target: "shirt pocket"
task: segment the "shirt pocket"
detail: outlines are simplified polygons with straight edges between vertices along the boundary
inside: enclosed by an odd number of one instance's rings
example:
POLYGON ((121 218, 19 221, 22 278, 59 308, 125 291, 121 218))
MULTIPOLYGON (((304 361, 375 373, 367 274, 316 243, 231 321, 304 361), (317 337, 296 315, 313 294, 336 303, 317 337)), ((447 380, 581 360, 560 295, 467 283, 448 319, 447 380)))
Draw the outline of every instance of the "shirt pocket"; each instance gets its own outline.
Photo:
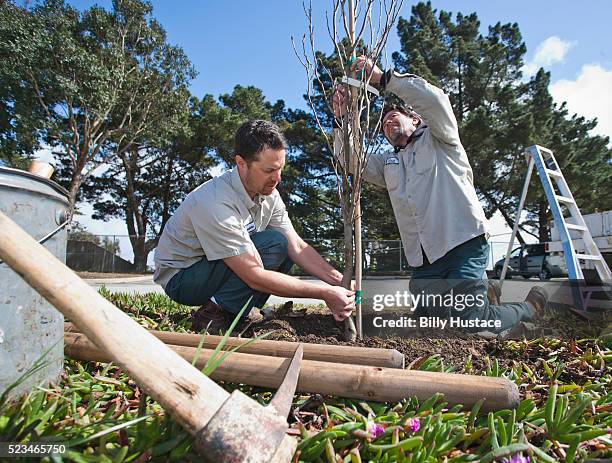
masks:
POLYGON ((435 163, 435 152, 427 152, 423 150, 419 152, 413 152, 415 173, 420 174, 424 174, 430 171, 434 167, 435 163))
POLYGON ((393 191, 397 189, 399 184, 399 176, 400 178, 399 172, 400 168, 399 164, 386 164, 384 167, 384 177, 386 186, 388 191, 393 191))

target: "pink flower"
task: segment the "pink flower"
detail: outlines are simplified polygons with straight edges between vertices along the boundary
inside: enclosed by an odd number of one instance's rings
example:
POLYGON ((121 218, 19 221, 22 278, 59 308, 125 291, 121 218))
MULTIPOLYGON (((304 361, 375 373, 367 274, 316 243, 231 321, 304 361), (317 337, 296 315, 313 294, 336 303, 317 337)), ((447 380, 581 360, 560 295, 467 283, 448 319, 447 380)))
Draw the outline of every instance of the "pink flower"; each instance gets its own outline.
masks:
POLYGON ((376 439, 379 437, 384 433, 385 429, 382 425, 373 422, 369 422, 368 425, 368 429, 367 427, 368 433, 373 437, 371 438, 376 439))
POLYGON ((502 460, 506 463, 530 463, 530 457, 526 456, 521 455, 523 454, 518 453, 514 455, 509 459, 502 460))
POLYGON ((405 425, 405 430, 414 433, 418 432, 420 428, 420 420, 417 418, 408 418, 405 425))

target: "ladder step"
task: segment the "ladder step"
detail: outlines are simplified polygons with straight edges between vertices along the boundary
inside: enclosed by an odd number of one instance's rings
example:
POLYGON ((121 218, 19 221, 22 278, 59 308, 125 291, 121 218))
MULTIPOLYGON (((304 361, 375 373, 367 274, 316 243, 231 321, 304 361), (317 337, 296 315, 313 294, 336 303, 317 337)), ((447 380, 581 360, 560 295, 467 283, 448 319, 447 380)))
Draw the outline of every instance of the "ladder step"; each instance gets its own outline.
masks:
POLYGON ((568 229, 584 232, 587 231, 587 227, 570 223, 568 223, 566 222, 565 224, 568 229))
POLYGON ((575 201, 572 199, 568 197, 557 195, 555 195, 556 200, 561 203, 571 204, 575 204, 575 201))
POLYGON ((576 254, 577 259, 586 260, 600 261, 604 260, 600 257, 595 255, 579 254, 576 254))
POLYGON ((537 145, 536 144, 536 148, 542 153, 545 153, 549 155, 552 155, 553 153, 550 149, 537 145))
MULTIPOLYGON (((564 257, 569 274, 572 278, 583 279, 582 267, 586 261, 591 261, 602 281, 612 281, 612 274, 608 265, 601 255, 593 238, 583 219, 577 204, 563 175, 562 170, 552 151, 539 145, 534 145, 528 148, 526 155, 530 167, 535 167, 543 187, 555 220, 555 225, 567 235, 572 231, 575 236, 570 236, 568 241, 561 240, 564 252, 564 257), (583 245, 585 254, 576 253, 576 243, 583 245), (564 208, 569 210, 571 217, 566 217, 564 208)), ((529 178, 526 178, 523 193, 522 202, 527 190, 529 178)), ((581 306, 584 301, 574 301, 581 306)), ((521 207, 517 214, 518 218, 522 211, 521 207)))
POLYGON ((563 178, 563 176, 560 171, 557 170, 545 169, 545 171, 549 176, 559 178, 563 178))

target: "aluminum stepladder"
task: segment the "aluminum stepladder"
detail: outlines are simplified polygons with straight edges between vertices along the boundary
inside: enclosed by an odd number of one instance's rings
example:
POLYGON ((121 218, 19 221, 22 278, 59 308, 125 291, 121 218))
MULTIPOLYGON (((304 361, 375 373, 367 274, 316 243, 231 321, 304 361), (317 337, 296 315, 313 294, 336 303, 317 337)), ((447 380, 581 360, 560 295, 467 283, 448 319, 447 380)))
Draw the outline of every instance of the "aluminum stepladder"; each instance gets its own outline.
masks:
POLYGON ((578 289, 573 291, 576 307, 585 312, 588 307, 588 300, 594 289, 584 287, 584 276, 579 261, 592 261, 602 282, 609 285, 612 281, 612 273, 602 256, 583 218, 552 151, 538 145, 533 145, 526 150, 525 155, 528 161, 528 167, 510 242, 508 246, 500 279, 500 285, 502 285, 506 275, 511 252, 517 232, 520 219, 534 166, 538 173, 553 215, 555 225, 559 231, 559 235, 570 281, 578 282, 578 289), (579 236, 578 240, 582 240, 586 254, 577 253, 570 231, 576 232, 579 236), (569 212, 569 217, 565 217, 561 205, 564 205, 569 212), (590 295, 585 299, 582 295, 583 290, 590 295))

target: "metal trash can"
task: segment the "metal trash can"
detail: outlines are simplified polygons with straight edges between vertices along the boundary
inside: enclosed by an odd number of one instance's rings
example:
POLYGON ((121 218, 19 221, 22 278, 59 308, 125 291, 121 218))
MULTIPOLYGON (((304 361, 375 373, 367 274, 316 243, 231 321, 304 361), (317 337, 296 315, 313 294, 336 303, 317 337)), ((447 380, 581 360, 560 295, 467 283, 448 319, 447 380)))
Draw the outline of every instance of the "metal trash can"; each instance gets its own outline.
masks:
MULTIPOLYGON (((17 387, 11 390, 8 397, 15 397, 30 390, 40 384, 46 385, 59 379, 63 366, 63 315, 52 306, 6 264, 2 262, 0 266, 0 395, 23 375, 31 371, 38 360, 44 365, 17 387)), ((69 222, 69 209, 68 192, 53 181, 16 169, 0 167, 0 210, 36 239, 43 242, 45 247, 61 261, 65 263, 67 235, 66 226, 69 222)))

